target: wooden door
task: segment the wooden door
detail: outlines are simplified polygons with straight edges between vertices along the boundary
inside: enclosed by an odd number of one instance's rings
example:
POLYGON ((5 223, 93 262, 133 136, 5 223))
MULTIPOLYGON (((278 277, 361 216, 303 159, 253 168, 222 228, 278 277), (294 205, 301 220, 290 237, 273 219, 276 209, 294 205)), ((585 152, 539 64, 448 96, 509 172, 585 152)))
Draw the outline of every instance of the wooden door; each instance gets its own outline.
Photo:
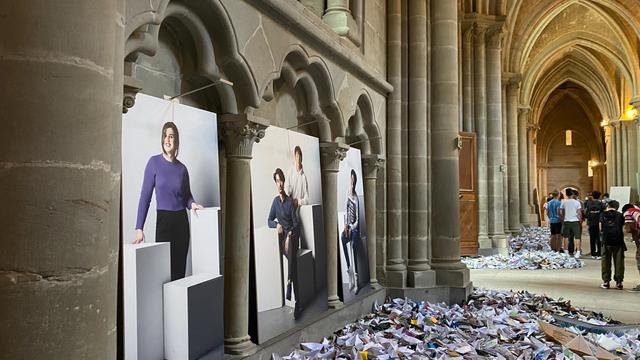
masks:
POLYGON ((461 256, 474 256, 478 254, 478 217, 477 194, 477 166, 476 143, 476 134, 461 132, 460 135, 462 145, 459 154, 459 179, 460 187, 459 191, 460 211, 460 244, 461 256))

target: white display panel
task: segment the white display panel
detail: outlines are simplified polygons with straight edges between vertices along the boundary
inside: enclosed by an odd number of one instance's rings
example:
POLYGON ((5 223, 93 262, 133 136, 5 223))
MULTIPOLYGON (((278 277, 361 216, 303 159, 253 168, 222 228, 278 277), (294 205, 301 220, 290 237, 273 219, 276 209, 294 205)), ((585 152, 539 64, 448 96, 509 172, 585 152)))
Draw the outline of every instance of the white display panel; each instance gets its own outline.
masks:
POLYGON ((338 236, 337 240, 340 259, 341 294, 343 302, 349 302, 357 296, 363 288, 368 287, 370 277, 368 263, 368 249, 365 216, 364 191, 362 171, 361 153, 359 149, 352 148, 347 151, 346 157, 340 164, 338 175, 337 198, 338 222, 338 236), (347 243, 346 250, 342 240, 342 235, 345 229, 345 215, 347 211, 347 200, 351 190, 352 170, 355 174, 355 196, 358 206, 357 229, 358 235, 354 240, 347 243), (347 257, 349 255, 349 262, 352 266, 352 274, 348 272, 347 257))
POLYGON ((123 274, 124 286, 125 359, 129 360, 142 359, 164 359, 163 332, 163 285, 170 280, 171 275, 170 266, 170 249, 168 243, 145 243, 134 245, 128 244, 124 246, 124 266, 129 270, 123 274))
MULTIPOLYGON (((321 178, 319 142, 317 138, 275 127, 269 127, 260 142, 253 145, 251 168, 253 227, 253 245, 256 297, 258 317, 257 326, 257 342, 261 343, 294 327, 297 321, 310 314, 325 310, 327 306, 326 285, 326 247, 322 227, 322 182, 321 178), (291 259, 287 259, 282 253, 278 234, 275 228, 269 228, 268 223, 271 208, 281 199, 274 178, 275 169, 280 169, 285 179, 283 188, 287 201, 297 200, 299 205, 294 211, 298 220, 299 244, 294 255, 297 263, 292 272, 292 291, 291 300, 286 299, 286 286, 289 276, 288 264, 291 259)), ((276 216, 273 221, 282 223, 276 216)), ((293 213, 289 210, 287 217, 293 213)))
POLYGON ((220 275, 222 271, 220 267, 220 228, 220 208, 206 208, 197 212, 197 216, 191 216, 191 246, 193 274, 207 274, 220 275))

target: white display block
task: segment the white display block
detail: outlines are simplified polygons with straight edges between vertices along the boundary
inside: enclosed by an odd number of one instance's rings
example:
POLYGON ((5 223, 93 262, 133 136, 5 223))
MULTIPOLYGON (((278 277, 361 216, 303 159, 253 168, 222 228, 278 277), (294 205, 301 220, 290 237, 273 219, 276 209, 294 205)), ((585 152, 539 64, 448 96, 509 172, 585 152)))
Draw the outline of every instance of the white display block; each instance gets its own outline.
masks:
POLYGON ((631 188, 628 186, 611 186, 609 192, 610 196, 609 197, 610 199, 618 201, 620 204, 619 212, 622 207, 626 204, 630 202, 631 192, 631 188))
POLYGON ((301 206, 299 214, 300 220, 302 226, 301 230, 300 249, 307 249, 311 250, 315 265, 315 282, 316 290, 320 290, 326 286, 326 244, 324 236, 323 219, 322 206, 317 204, 301 206))
POLYGON ((135 245, 129 244, 124 244, 124 300, 125 342, 125 359, 164 359, 163 328, 163 285, 171 280, 170 257, 170 243, 144 243, 135 245))
POLYGON ((212 207, 198 210, 196 217, 191 212, 191 239, 192 271, 193 274, 206 274, 221 275, 220 262, 220 224, 220 208, 216 207, 212 207))
POLYGON ((275 309, 283 306, 283 292, 282 281, 274 281, 274 279, 282 279, 283 276, 282 271, 278 239, 277 230, 263 227, 255 230, 254 234, 255 242, 255 259, 256 269, 255 273, 256 281, 256 296, 258 311, 259 312, 275 309))
POLYGON ((164 284, 164 355, 166 359, 197 359, 209 353, 223 344, 224 337, 223 330, 223 294, 224 286, 222 276, 211 274, 198 274, 164 284))

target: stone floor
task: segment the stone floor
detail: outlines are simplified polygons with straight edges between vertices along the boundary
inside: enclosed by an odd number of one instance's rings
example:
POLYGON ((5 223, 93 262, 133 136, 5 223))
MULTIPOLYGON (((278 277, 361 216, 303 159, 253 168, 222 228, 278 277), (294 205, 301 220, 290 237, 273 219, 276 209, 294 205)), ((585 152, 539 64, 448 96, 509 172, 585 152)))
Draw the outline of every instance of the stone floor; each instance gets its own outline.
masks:
MULTIPOLYGON (((597 310, 622 322, 632 324, 640 324, 640 293, 635 293, 611 289, 607 290, 601 289, 600 260, 593 260, 588 256, 582 256, 586 267, 579 269, 547 270, 497 270, 491 269, 471 270, 471 279, 476 287, 506 290, 526 290, 540 294, 545 294, 557 299, 561 297, 572 301, 573 305, 593 310, 597 310)), ((625 277, 624 286, 628 289, 640 283, 640 277, 634 257, 635 247, 632 243, 626 242, 629 249, 625 254, 625 277)), ((587 250, 588 244, 583 244, 583 249, 587 250)))

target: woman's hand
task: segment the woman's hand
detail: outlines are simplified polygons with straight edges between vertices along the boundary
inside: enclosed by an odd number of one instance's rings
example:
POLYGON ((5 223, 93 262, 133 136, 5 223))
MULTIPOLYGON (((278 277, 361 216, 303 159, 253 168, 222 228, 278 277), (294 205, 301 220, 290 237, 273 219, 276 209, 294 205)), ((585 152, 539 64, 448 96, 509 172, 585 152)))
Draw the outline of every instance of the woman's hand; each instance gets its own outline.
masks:
POLYGON ((136 229, 136 238, 130 243, 135 244, 143 243, 145 238, 143 230, 139 229, 136 229))
POLYGON ((193 202, 191 206, 191 211, 193 215, 198 216, 197 211, 197 210, 201 210, 205 208, 201 205, 194 202, 193 202))

